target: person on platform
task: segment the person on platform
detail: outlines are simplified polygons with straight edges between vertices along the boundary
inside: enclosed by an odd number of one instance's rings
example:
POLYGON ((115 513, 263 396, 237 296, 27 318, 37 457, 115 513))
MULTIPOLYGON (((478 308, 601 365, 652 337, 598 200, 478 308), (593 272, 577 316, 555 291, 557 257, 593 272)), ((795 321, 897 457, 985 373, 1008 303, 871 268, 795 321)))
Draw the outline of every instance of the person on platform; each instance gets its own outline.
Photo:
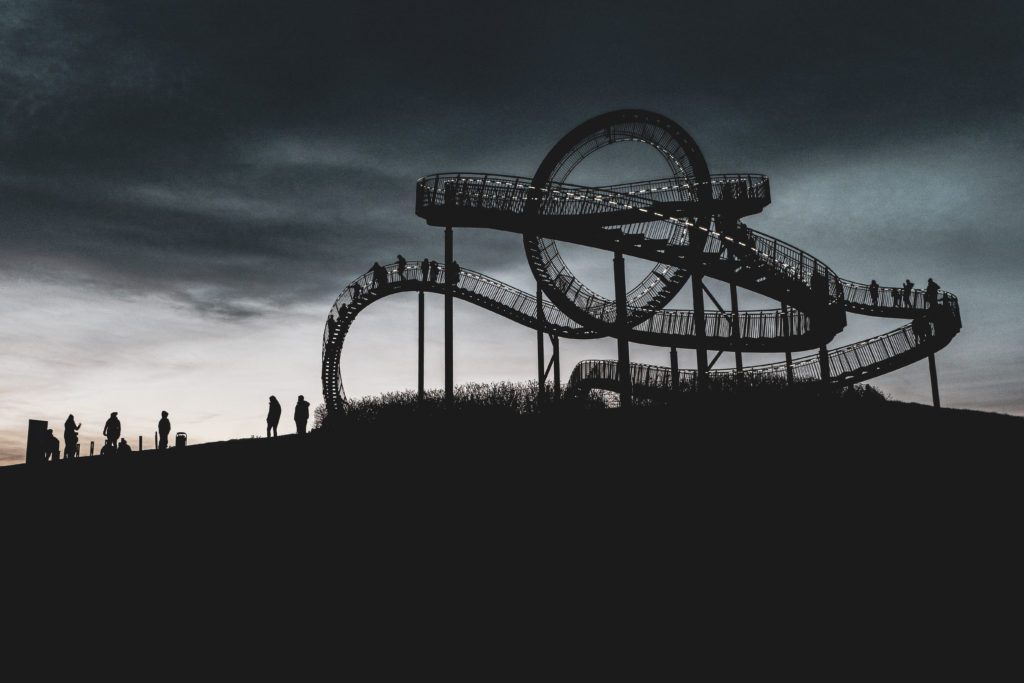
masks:
POLYGON ((879 286, 876 280, 872 279, 869 288, 869 292, 872 302, 872 306, 878 307, 879 290, 879 286))
POLYGON ((131 455, 132 451, 131 447, 124 438, 121 438, 116 450, 116 456, 127 456, 131 455))
POLYGON ((171 430, 171 424, 168 418, 168 411, 162 411, 161 418, 158 423, 159 440, 158 445, 158 450, 166 450, 168 446, 168 437, 171 430))
POLYGON ((66 459, 77 457, 78 436, 77 431, 81 428, 81 424, 76 424, 73 414, 69 414, 68 418, 64 424, 64 440, 65 444, 64 457, 66 459))
POLYGON ((903 287, 903 296, 905 304, 908 308, 913 306, 913 291, 914 283, 909 280, 909 278, 905 280, 903 287))
POLYGON ((430 281, 434 283, 438 282, 439 276, 439 265, 435 259, 430 262, 430 281))
POLYGON ((306 428, 309 417, 309 402, 304 400, 304 396, 300 395, 299 394, 294 413, 294 418, 296 425, 296 434, 306 434, 306 428))
POLYGON ((55 462, 60 459, 60 442, 58 438, 53 435, 53 429, 47 429, 48 434, 46 444, 45 459, 55 462))
POLYGON ((405 280, 405 273, 407 262, 405 258, 400 254, 397 257, 397 271, 399 275, 400 279, 405 280))
POLYGON ((420 265, 422 274, 422 281, 427 282, 429 277, 430 269, 430 259, 424 258, 420 265))
POLYGON ((461 277, 461 268, 457 262, 453 260, 451 270, 448 274, 448 279, 447 281, 451 284, 455 285, 459 284, 461 277))
POLYGON ((926 306, 930 308, 937 306, 938 302, 938 297, 939 287, 932 278, 928 278, 928 283, 926 287, 926 294, 925 298, 926 306))
POLYGON ((892 288, 893 304, 894 307, 901 307, 902 303, 902 290, 898 287, 892 288))
POLYGON ((110 417, 106 422, 104 427, 103 434, 106 438, 108 443, 116 447, 117 441, 121 434, 121 424, 117 416, 118 414, 116 411, 111 413, 110 417))
POLYGON ((269 396, 269 407, 267 417, 267 438, 270 438, 272 433, 275 438, 277 435, 277 430, 282 410, 281 406, 275 396, 269 396))

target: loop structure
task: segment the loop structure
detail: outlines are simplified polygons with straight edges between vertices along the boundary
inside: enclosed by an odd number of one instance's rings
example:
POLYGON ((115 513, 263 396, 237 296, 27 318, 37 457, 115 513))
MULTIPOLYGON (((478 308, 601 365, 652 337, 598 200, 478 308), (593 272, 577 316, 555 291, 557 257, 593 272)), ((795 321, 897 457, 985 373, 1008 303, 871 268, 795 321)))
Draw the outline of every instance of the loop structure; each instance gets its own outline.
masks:
POLYGON ((841 278, 820 260, 790 244, 750 228, 741 220, 762 211, 771 201, 768 177, 754 173, 710 175, 703 154, 683 128, 661 115, 639 110, 619 110, 595 117, 574 128, 551 149, 532 178, 482 173, 449 173, 426 176, 416 182, 416 213, 431 225, 452 228, 488 228, 523 234, 527 260, 543 298, 465 268, 450 274, 441 263, 426 271, 417 263, 402 270, 396 262, 357 277, 335 301, 324 329, 322 382, 328 412, 342 413, 346 400, 339 363, 345 337, 359 311, 390 294, 413 291, 437 293, 468 301, 553 337, 577 339, 611 336, 630 342, 724 352, 786 352, 788 361, 727 369, 684 370, 612 360, 590 360, 579 363, 570 374, 568 390, 609 389, 656 396, 700 386, 706 377, 744 374, 748 378, 852 384, 896 370, 935 353, 949 343, 962 327, 957 297, 937 288, 868 285, 841 278), (652 146, 667 164, 669 175, 653 180, 598 187, 568 183, 570 174, 587 158, 605 146, 627 141, 652 146), (650 272, 617 300, 599 296, 573 274, 557 249, 561 241, 643 259, 653 264, 650 272), (696 310, 666 308, 689 280, 696 291, 707 276, 779 301, 779 308, 765 310, 696 310), (830 350, 825 347, 845 326, 847 313, 910 320, 891 332, 830 350), (814 349, 815 353, 793 359, 789 354, 814 349))

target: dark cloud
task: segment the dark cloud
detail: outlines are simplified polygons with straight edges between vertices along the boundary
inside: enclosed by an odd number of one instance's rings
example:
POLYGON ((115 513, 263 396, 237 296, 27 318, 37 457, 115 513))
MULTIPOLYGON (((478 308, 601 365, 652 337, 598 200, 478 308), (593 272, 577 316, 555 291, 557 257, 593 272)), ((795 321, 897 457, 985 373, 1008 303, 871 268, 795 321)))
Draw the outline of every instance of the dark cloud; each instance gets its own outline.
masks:
MULTIPOLYGON (((239 320, 300 301, 324 299, 375 259, 438 253, 439 235, 413 216, 414 179, 429 172, 461 169, 530 174, 551 144, 582 119, 619 107, 653 108, 679 121, 695 135, 715 171, 752 170, 772 174, 777 203, 765 214, 764 223, 858 279, 878 251, 899 250, 881 259, 946 269, 954 284, 984 266, 1009 274, 1022 254, 1019 230, 1024 77, 1022 3, 784 3, 776 2, 518 3, 139 2, 26 2, 8 2, 0 19, 0 243, 5 273, 85 284, 116 296, 157 291, 205 315, 239 320), (972 195, 945 194, 935 183, 972 187, 972 195), (855 189, 877 178, 874 198, 855 189)), ((513 239, 480 233, 460 242, 460 260, 479 270, 502 270, 519 258, 513 239)))

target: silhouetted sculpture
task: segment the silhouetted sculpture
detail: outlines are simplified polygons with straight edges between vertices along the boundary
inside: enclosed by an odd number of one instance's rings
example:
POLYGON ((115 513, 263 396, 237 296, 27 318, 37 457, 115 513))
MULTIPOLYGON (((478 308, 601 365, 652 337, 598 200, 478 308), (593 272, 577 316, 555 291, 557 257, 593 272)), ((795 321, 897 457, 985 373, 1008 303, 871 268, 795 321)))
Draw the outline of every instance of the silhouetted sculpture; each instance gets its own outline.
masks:
POLYGON ((276 437, 279 422, 282 410, 281 406, 275 396, 269 396, 269 407, 267 417, 267 437, 270 438, 272 432, 274 437, 276 437))
POLYGON ((116 450, 116 456, 127 456, 131 454, 132 450, 130 446, 124 438, 121 438, 116 450))
POLYGON ((399 254, 397 258, 397 271, 400 279, 405 280, 405 273, 407 262, 405 258, 400 254, 399 254))
POLYGON ((77 456, 78 435, 77 432, 81 427, 80 423, 76 425, 74 415, 70 414, 64 424, 64 438, 65 446, 64 455, 65 459, 70 459, 77 456))
POLYGON ((106 422, 104 427, 103 434, 106 438, 108 443, 116 445, 117 441, 121 434, 121 424, 117 416, 118 414, 116 411, 111 413, 110 417, 106 422))
MULTIPOLYGON (((917 318, 922 312, 911 282, 883 288, 874 279, 869 286, 842 279, 822 261, 792 246, 749 228, 739 219, 757 214, 771 201, 767 176, 752 174, 712 175, 695 142, 681 127, 654 112, 623 110, 600 115, 576 127, 553 147, 533 176, 516 178, 483 173, 440 173, 416 180, 416 214, 430 225, 445 228, 445 288, 436 288, 442 269, 436 261, 421 262, 421 282, 407 283, 402 266, 387 287, 369 297, 375 301, 393 293, 435 290, 446 294, 445 360, 446 390, 451 384, 453 360, 451 300, 454 296, 538 330, 538 382, 552 370, 558 386, 558 339, 590 339, 614 330, 619 353, 615 361, 581 361, 569 381, 575 391, 618 390, 625 406, 636 387, 702 390, 708 379, 743 375, 794 383, 815 377, 834 386, 864 381, 919 360, 942 348, 961 330, 958 300, 951 295, 943 311, 928 315, 929 332, 918 322, 917 339, 937 338, 923 349, 905 342, 910 325, 856 344, 827 348, 846 324, 846 311, 881 317, 917 318), (470 226, 522 233, 526 258, 540 290, 546 294, 554 316, 543 315, 532 289, 523 291, 451 262, 453 228, 470 226), (657 149, 673 169, 673 178, 585 188, 570 179, 578 161, 604 146, 623 141, 643 142, 657 149), (614 252, 615 299, 605 298, 585 286, 559 255, 557 242, 562 239, 581 246, 614 252), (734 292, 740 286, 781 302, 791 312, 781 325, 762 324, 763 311, 739 311, 734 292), (631 364, 629 357, 630 342, 670 347, 673 369, 631 364), (729 283, 735 312, 704 312, 706 295, 718 304, 703 278, 729 283), (624 254, 657 264, 638 286, 628 290, 624 281, 624 254), (741 366, 741 352, 786 351, 786 362, 741 366), (736 369, 712 369, 707 351, 736 351, 736 369), (695 299, 691 311, 664 308, 688 282, 695 299), (679 371, 676 346, 697 349, 697 370, 679 371), (789 352, 814 347, 815 354, 793 359, 789 352), (552 340, 552 362, 545 362, 545 334, 552 340)), ((324 337, 322 382, 327 411, 332 415, 342 414, 346 401, 338 367, 348 325, 363 303, 350 309, 345 326, 324 337)), ((423 383, 424 327, 421 302, 419 358, 420 387, 423 383)), ((382 283, 376 268, 373 289, 382 283)))
POLYGON ((158 426, 159 437, 158 450, 166 450, 168 446, 168 437, 171 430, 171 424, 168 418, 168 411, 162 411, 158 426))
POLYGON ((53 429, 48 429, 45 454, 45 459, 55 462, 59 460, 60 456, 60 441, 53 434, 53 429))
POLYGON ((294 413, 294 418, 296 425, 296 434, 305 434, 309 415, 309 402, 305 401, 303 396, 299 394, 294 413))

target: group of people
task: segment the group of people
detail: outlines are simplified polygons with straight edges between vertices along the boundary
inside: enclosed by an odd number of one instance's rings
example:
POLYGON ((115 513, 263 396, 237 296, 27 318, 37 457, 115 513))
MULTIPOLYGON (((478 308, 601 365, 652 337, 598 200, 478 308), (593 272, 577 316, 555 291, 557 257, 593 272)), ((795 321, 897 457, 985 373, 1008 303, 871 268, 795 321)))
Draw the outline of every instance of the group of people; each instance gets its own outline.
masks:
MULTIPOLYGON (((374 262, 370 270, 370 290, 376 289, 386 285, 389 281, 389 270, 378 262, 374 262)), ((420 264, 421 276, 423 282, 437 283, 440 278, 440 266, 437 261, 424 258, 420 264)), ((457 261, 453 261, 451 267, 446 274, 445 282, 451 284, 458 284, 461 280, 461 268, 457 261)), ((401 280, 407 280, 408 262, 400 253, 397 258, 397 265, 395 271, 401 280)), ((361 297, 366 290, 360 282, 356 281, 349 286, 352 301, 361 297)))
MULTIPOLYGON (((113 411, 105 424, 103 431, 104 443, 100 451, 100 456, 130 454, 132 450, 126 439, 121 437, 122 428, 117 411, 113 411)), ((79 431, 83 423, 77 422, 73 414, 69 414, 64 424, 64 442, 63 459, 67 460, 80 457, 79 431)), ((167 449, 171 425, 168 411, 162 411, 157 430, 159 435, 157 449, 162 450, 167 449)), ((53 461, 60 459, 60 441, 53 434, 53 429, 48 429, 48 441, 45 452, 46 459, 53 461)))
MULTIPOLYGON (((275 396, 269 396, 269 407, 267 417, 267 438, 278 436, 278 426, 282 411, 282 408, 275 396)), ((305 434, 307 430, 307 425, 309 417, 309 402, 305 400, 303 395, 299 395, 297 401, 294 412, 294 417, 297 434, 305 434)))
MULTIPOLYGON (((914 308, 914 283, 907 278, 902 286, 892 288, 893 307, 898 307, 914 308)), ((925 309, 936 306, 938 302, 939 285, 930 277, 925 292, 925 309)), ((868 288, 873 307, 879 305, 880 287, 873 278, 868 288)))

